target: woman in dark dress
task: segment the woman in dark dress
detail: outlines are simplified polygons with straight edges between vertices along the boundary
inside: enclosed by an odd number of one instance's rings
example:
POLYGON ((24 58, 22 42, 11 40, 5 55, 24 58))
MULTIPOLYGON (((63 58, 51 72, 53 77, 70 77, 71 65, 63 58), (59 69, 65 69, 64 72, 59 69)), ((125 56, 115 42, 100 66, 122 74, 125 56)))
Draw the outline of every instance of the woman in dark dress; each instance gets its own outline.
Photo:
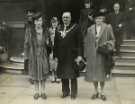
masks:
POLYGON ((54 46, 54 42, 55 34, 58 29, 58 22, 59 24, 58 19, 57 17, 52 17, 51 22, 51 28, 50 26, 48 30, 49 38, 49 58, 50 68, 51 76, 52 80, 51 78, 52 84, 54 82, 59 83, 60 82, 58 78, 57 77, 56 73, 57 65, 57 60, 54 59, 53 54, 54 53, 53 50, 54 46))

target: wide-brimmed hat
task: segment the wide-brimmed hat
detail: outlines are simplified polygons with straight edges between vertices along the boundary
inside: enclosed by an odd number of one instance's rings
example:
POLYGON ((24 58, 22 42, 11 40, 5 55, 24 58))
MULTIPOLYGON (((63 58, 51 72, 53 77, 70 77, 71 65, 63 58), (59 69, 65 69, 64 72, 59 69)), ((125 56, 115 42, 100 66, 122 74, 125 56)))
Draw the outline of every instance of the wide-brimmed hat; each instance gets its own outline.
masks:
POLYGON ((102 18, 100 17, 105 18, 105 14, 101 12, 97 12, 94 16, 94 18, 97 18, 99 17, 102 18))

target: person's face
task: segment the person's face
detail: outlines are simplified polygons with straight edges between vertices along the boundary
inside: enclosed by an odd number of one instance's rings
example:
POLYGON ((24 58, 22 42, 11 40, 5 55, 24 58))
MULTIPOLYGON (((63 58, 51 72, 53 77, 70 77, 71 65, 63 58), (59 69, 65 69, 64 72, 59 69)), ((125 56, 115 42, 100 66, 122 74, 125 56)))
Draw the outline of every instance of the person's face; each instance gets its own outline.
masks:
POLYGON ((63 22, 65 25, 69 25, 71 22, 71 17, 70 13, 66 13, 64 14, 63 14, 62 18, 63 22))
POLYGON ((95 18, 95 22, 97 25, 101 25, 103 22, 104 17, 100 16, 95 18))
POLYGON ((84 4, 85 8, 90 8, 90 3, 86 3, 84 4))
POLYGON ((43 22, 43 20, 41 16, 39 19, 38 17, 38 19, 34 21, 34 24, 37 26, 42 26, 43 22))
POLYGON ((52 27, 55 28, 58 26, 58 22, 57 21, 52 23, 52 27))
POLYGON ((90 8, 90 3, 85 3, 84 6, 86 8, 90 8))
POLYGON ((114 4, 114 11, 119 11, 120 9, 120 5, 118 4, 114 4))
POLYGON ((32 21, 32 15, 35 13, 28 11, 27 16, 28 21, 32 21))

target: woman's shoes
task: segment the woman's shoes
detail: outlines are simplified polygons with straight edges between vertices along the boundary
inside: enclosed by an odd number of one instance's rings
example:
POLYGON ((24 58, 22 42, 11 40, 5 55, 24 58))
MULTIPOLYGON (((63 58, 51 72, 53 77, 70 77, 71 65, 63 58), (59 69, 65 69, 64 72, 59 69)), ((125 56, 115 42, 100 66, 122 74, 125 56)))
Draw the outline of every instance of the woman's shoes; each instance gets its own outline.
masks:
POLYGON ((97 94, 93 94, 91 98, 92 100, 93 98, 93 100, 98 98, 99 93, 95 93, 97 94))
POLYGON ((105 95, 104 94, 100 94, 99 97, 101 100, 106 101, 107 99, 105 95))
POLYGON ((39 97, 43 98, 41 99, 47 99, 47 97, 45 93, 42 93, 41 96, 38 94, 40 93, 35 93, 33 97, 35 100, 38 100, 39 97))
POLYGON ((42 94, 41 95, 42 100, 43 99, 47 99, 47 97, 45 93, 44 93, 42 94))
POLYGON ((50 82, 54 83, 60 83, 60 80, 56 78, 50 82))
POLYGON ((38 93, 35 93, 33 97, 36 101, 39 97, 40 97, 38 93))
POLYGON ((92 100, 93 98, 93 100, 98 98, 104 101, 108 100, 107 99, 105 95, 104 94, 96 93, 97 94, 93 94, 91 98, 92 100))
POLYGON ((34 85, 32 84, 34 84, 34 80, 30 79, 29 80, 30 84, 34 85))

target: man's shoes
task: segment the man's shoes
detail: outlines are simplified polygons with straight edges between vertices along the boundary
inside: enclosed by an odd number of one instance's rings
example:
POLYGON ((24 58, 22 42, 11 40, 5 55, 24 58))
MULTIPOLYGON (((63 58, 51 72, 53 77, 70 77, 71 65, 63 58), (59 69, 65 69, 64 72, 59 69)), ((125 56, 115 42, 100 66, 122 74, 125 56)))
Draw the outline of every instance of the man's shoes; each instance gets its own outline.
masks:
POLYGON ((63 93, 63 96, 62 94, 61 98, 65 98, 69 96, 69 93, 63 93))
POLYGON ((33 97, 36 101, 39 97, 40 97, 38 93, 35 93, 33 97))
POLYGON ((99 93, 95 93, 97 94, 93 94, 91 98, 92 100, 93 98, 93 100, 98 98, 99 93))
POLYGON ((30 84, 34 84, 34 80, 30 79, 29 80, 30 84))
POLYGON ((42 99, 47 99, 47 97, 45 93, 42 93, 41 96, 42 99))

